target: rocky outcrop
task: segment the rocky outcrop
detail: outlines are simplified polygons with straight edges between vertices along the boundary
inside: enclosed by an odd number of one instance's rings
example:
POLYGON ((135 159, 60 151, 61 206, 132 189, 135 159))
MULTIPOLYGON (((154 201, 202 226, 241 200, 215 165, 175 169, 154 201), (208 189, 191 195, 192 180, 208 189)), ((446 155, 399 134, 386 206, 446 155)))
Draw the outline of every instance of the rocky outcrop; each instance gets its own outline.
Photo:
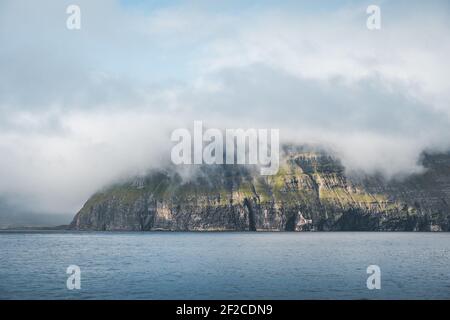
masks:
POLYGON ((344 168, 337 159, 320 152, 296 152, 287 156, 277 175, 264 177, 259 175, 259 171, 243 166, 199 166, 190 179, 183 179, 175 169, 155 172, 145 177, 136 178, 129 182, 114 186, 93 195, 76 215, 71 224, 71 229, 86 230, 111 230, 134 231, 160 230, 225 231, 309 231, 450 231, 450 155, 424 155, 423 164, 427 169, 423 174, 411 176, 400 181, 387 181, 381 176, 346 176, 344 168))

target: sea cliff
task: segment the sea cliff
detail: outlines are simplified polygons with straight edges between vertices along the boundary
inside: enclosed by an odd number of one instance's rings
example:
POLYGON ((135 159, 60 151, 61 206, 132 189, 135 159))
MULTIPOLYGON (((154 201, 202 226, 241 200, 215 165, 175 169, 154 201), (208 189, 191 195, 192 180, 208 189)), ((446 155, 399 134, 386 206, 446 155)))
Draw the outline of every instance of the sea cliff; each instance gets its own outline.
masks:
POLYGON ((323 152, 310 152, 302 151, 285 155, 279 171, 275 176, 261 176, 258 171, 246 166, 220 165, 196 167, 187 179, 174 168, 164 169, 111 186, 93 195, 76 215, 69 228, 79 230, 100 230, 141 231, 157 230, 184 231, 450 231, 450 154, 424 155, 421 161, 426 171, 400 179, 386 179, 381 175, 348 174, 339 160, 323 152))

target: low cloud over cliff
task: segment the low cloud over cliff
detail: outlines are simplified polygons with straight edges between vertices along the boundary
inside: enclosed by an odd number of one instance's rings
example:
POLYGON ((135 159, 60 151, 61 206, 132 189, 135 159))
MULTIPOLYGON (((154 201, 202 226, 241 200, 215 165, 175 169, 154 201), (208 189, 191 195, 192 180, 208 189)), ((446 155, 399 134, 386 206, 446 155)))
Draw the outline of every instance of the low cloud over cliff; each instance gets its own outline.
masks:
POLYGON ((20 205, 24 211, 60 213, 77 211, 88 196, 101 187, 121 177, 140 173, 167 161, 171 146, 170 131, 180 127, 191 128, 194 120, 202 120, 207 127, 228 128, 279 128, 282 142, 322 144, 333 150, 350 170, 384 174, 389 177, 421 171, 417 162, 422 151, 443 152, 450 150, 450 83, 448 73, 450 66, 450 7, 447 1, 381 1, 382 30, 371 31, 366 28, 366 2, 322 4, 303 2, 250 1, 243 4, 237 1, 148 4, 138 1, 76 1, 81 9, 81 30, 70 31, 66 27, 68 1, 7 1, 0 2, 0 192, 1 198, 20 205))

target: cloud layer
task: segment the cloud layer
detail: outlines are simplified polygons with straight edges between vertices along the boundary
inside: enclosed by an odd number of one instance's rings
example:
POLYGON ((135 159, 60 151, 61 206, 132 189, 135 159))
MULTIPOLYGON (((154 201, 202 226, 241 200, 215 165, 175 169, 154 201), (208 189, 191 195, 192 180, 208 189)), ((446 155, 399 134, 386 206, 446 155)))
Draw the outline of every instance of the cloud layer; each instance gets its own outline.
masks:
POLYGON ((447 1, 416 2, 386 1, 379 3, 382 11, 382 30, 370 32, 366 27, 366 1, 345 2, 311 7, 310 2, 278 3, 269 1, 249 2, 202 2, 158 4, 150 7, 140 2, 94 1, 77 1, 82 13, 82 29, 77 31, 66 30, 66 8, 72 1, 7 1, 0 2, 0 186, 0 196, 18 202, 29 212, 74 213, 93 191, 123 176, 140 173, 164 163, 171 148, 170 133, 175 128, 192 126, 193 120, 202 120, 208 127, 229 128, 279 128, 282 141, 286 142, 323 144, 335 151, 350 169, 369 173, 380 172, 390 177, 420 171, 417 161, 422 151, 448 151, 450 147, 450 9, 447 1))

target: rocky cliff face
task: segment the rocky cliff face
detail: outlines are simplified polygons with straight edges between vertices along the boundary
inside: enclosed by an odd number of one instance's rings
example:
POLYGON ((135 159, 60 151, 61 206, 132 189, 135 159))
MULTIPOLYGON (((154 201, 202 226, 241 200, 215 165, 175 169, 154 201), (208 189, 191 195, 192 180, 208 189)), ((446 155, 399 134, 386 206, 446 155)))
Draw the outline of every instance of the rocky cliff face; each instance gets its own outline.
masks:
POLYGON ((113 186, 92 196, 74 218, 70 228, 82 230, 122 230, 126 231, 173 230, 216 231, 221 230, 252 231, 352 231, 450 231, 450 155, 425 155, 422 162, 427 169, 425 173, 413 176, 401 181, 386 181, 380 176, 347 177, 339 161, 323 153, 297 152, 287 156, 277 175, 264 177, 256 170, 241 166, 199 166, 190 180, 183 180, 175 170, 165 170, 122 184, 113 186))

